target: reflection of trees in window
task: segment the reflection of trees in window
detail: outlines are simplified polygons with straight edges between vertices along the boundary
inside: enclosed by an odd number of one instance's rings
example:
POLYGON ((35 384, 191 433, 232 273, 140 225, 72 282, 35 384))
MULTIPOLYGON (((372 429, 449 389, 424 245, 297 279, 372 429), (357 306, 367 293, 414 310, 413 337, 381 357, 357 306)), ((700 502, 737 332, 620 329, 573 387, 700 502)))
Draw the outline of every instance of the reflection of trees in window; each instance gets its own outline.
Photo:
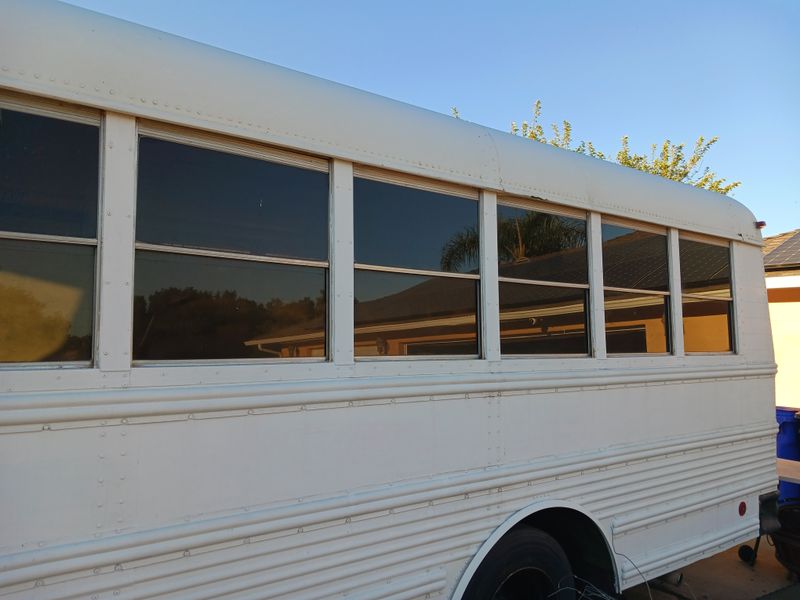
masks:
POLYGON ((189 287, 160 289, 146 298, 138 294, 134 300, 134 355, 136 359, 197 359, 264 358, 265 354, 278 355, 289 348, 274 344, 246 344, 255 338, 270 336, 303 324, 299 329, 320 332, 315 344, 324 343, 325 291, 314 299, 307 297, 288 303, 276 297, 262 303, 239 297, 236 291, 228 290, 214 293, 189 287))
POLYGON ((356 178, 354 187, 355 297, 355 355, 359 357, 425 355, 469 356, 478 354, 478 273, 479 241, 477 196, 454 194, 402 184, 356 178), (445 256, 447 247, 452 248, 453 256, 445 256))
MULTIPOLYGON (((498 258, 500 263, 518 263, 534 257, 556 253, 586 245, 586 234, 585 221, 547 213, 501 206, 498 210, 512 213, 507 216, 498 213, 498 258)), ((446 270, 455 270, 464 264, 478 259, 480 248, 479 233, 475 227, 468 227, 451 238, 443 247, 441 260, 442 268, 446 270)))
POLYGON ((143 136, 139 144, 133 358, 137 360, 207 360, 325 356, 328 185, 327 162, 263 149, 263 156, 247 156, 234 152, 199 147, 143 136))

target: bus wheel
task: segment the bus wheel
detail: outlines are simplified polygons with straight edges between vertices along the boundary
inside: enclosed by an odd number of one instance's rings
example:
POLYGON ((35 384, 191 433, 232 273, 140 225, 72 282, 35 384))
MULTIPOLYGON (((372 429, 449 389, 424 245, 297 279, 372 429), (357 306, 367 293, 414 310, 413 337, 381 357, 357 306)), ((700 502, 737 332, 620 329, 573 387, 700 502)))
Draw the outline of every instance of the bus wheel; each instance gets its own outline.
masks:
POLYGON ((539 530, 528 527, 520 527, 509 532, 489 551, 472 578, 461 600, 575 600, 574 578, 567 558, 561 546, 549 535, 539 530))

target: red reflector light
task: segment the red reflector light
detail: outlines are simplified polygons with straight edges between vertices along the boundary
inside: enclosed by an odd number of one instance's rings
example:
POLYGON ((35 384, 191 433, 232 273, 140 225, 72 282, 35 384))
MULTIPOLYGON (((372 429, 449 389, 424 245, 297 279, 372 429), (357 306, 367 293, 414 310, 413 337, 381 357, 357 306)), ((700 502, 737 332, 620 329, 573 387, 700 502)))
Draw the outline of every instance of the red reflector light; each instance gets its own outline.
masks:
POLYGON ((743 501, 739 503, 738 510, 740 516, 744 516, 746 514, 747 508, 746 502, 743 501))

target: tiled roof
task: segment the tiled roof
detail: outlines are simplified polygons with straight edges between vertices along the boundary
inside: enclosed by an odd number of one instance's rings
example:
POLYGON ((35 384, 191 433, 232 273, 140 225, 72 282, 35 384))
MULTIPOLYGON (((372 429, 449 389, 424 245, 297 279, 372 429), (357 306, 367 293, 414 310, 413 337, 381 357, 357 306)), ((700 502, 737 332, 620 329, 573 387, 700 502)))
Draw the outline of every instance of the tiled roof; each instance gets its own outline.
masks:
POLYGON ((774 269, 780 267, 800 267, 800 228, 787 232, 774 236, 765 239, 763 248, 764 262, 765 267, 774 269))

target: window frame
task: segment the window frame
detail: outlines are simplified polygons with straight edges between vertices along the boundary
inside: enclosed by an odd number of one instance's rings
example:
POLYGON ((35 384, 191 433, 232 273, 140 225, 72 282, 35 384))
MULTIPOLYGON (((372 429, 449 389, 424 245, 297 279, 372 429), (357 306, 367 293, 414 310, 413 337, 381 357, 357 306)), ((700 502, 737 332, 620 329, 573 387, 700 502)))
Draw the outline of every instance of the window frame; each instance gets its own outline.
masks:
MULTIPOLYGON (((136 279, 136 256, 139 251, 250 262, 319 268, 324 269, 326 294, 324 355, 320 357, 290 357, 187 359, 135 359, 131 350, 131 368, 145 367, 222 366, 270 364, 324 363, 332 362, 331 311, 331 239, 326 246, 328 254, 327 260, 287 258, 223 250, 213 250, 183 246, 176 246, 141 242, 136 239, 136 213, 133 217, 134 260, 133 277, 131 283, 131 295, 133 299, 136 279)), ((135 186, 139 185, 139 144, 142 138, 150 138, 212 151, 325 173, 328 177, 327 207, 325 212, 329 231, 331 226, 332 161, 304 153, 287 150, 221 134, 211 133, 137 118, 136 129, 136 147, 135 186)), ((134 191, 137 205, 138 197, 134 191)))
MULTIPOLYGON (((475 303, 476 309, 476 322, 477 354, 461 355, 399 355, 377 356, 358 356, 356 343, 357 325, 353 325, 353 349, 355 362, 427 361, 468 360, 482 360, 485 353, 485 342, 482 335, 482 319, 481 302, 483 282, 483 267, 479 257, 477 274, 377 265, 366 263, 353 262, 353 277, 357 270, 422 276, 472 280, 477 282, 475 303)), ((431 180, 417 176, 359 164, 353 164, 353 188, 357 178, 465 199, 474 201, 476 206, 476 229, 479 233, 481 246, 485 243, 481 234, 480 219, 481 201, 479 189, 443 181, 431 180)), ((353 246, 355 247, 356 233, 353 229, 353 246)))
MULTIPOLYGON (((665 318, 664 329, 667 352, 637 352, 623 353, 606 351, 606 357, 611 358, 642 357, 659 357, 674 356, 678 354, 677 346, 672 324, 674 320, 672 297, 678 292, 672 288, 671 277, 674 267, 670 260, 670 229, 665 226, 600 213, 600 232, 603 225, 608 225, 627 228, 663 236, 665 241, 665 254, 667 273, 667 291, 638 288, 629 288, 605 285, 605 272, 606 266, 601 237, 600 244, 602 263, 603 286, 600 291, 603 297, 602 309, 604 316, 606 311, 605 296, 606 291, 638 295, 644 295, 661 296, 664 300, 664 312, 665 318)), ((609 325, 607 319, 604 319, 604 330, 606 350, 608 347, 608 337, 609 325)))
MULTIPOLYGON (((500 195, 497 199, 497 220, 499 224, 499 210, 501 206, 506 206, 519 209, 582 220, 585 225, 586 236, 587 284, 582 284, 506 277, 498 274, 497 279, 498 289, 500 283, 522 284, 526 285, 580 289, 584 289, 584 309, 585 321, 586 353, 578 354, 552 353, 534 354, 507 354, 502 352, 502 328, 500 328, 500 359, 533 359, 542 358, 577 359, 593 357, 592 330, 593 315, 590 290, 591 268, 591 248, 590 239, 591 215, 589 211, 553 204, 537 198, 526 199, 512 196, 500 195)), ((497 228, 495 228, 494 243, 497 247, 497 228)), ((499 295, 498 298, 498 308, 500 320, 502 323, 502 313, 499 309, 499 295)))
MULTIPOLYGON (((689 356, 714 356, 735 355, 739 354, 736 322, 735 275, 732 241, 692 232, 680 230, 678 234, 678 253, 680 257, 680 242, 684 240, 720 247, 726 248, 728 253, 728 262, 730 274, 730 293, 728 297, 718 297, 710 298, 701 294, 683 292, 682 279, 678 278, 681 285, 679 299, 683 306, 683 298, 689 298, 719 301, 728 303, 728 331, 730 350, 724 351, 686 351, 684 343, 684 355, 689 356)), ((683 331, 685 317, 682 313, 680 326, 683 331)))
POLYGON ((98 361, 100 326, 99 310, 101 279, 100 271, 101 237, 103 206, 103 195, 102 191, 104 168, 103 150, 104 146, 104 123, 102 111, 87 107, 0 89, 0 109, 53 119, 97 127, 98 140, 97 188, 96 193, 96 230, 93 238, 9 231, 0 229, 0 239, 15 241, 27 241, 61 245, 90 246, 94 248, 93 293, 92 301, 93 309, 91 336, 92 355, 88 360, 78 361, 40 361, 0 362, 0 371, 19 369, 47 369, 60 368, 83 369, 96 367, 98 361))

